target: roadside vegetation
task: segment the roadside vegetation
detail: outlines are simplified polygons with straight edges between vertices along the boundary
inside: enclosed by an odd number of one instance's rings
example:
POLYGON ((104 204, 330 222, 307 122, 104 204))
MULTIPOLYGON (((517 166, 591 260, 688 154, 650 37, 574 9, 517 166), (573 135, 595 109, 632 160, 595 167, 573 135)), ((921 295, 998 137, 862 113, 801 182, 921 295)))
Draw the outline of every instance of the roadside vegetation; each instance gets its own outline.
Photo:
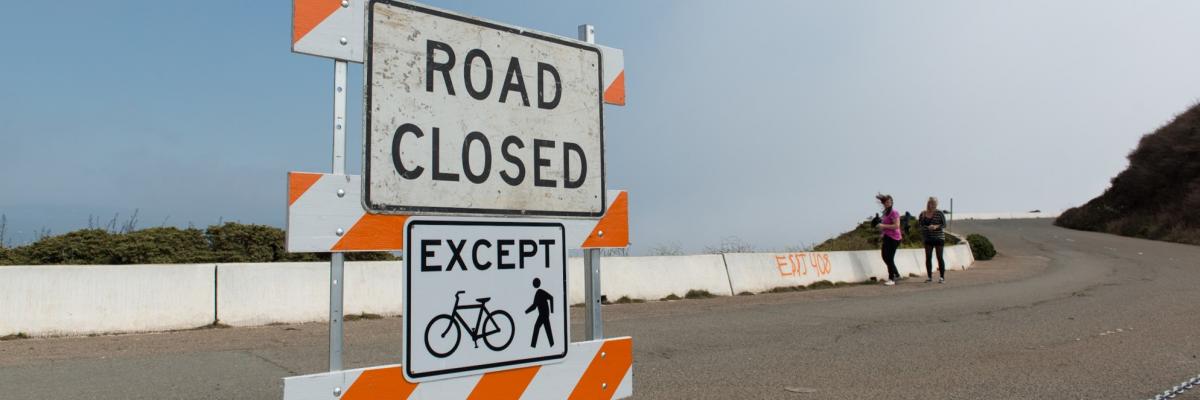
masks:
MULTIPOLYGON (((329 253, 289 253, 285 250, 283 229, 270 226, 227 222, 202 229, 196 228, 157 227, 138 230, 134 227, 135 219, 117 229, 114 224, 104 228, 93 227, 59 235, 45 235, 27 245, 12 247, 0 245, 0 265, 93 265, 243 262, 319 261, 329 260, 329 253)), ((364 253, 347 253, 346 260, 394 260, 393 256, 385 251, 364 253)))
POLYGON ((1200 190, 1200 103, 1180 114, 1168 124, 1142 137, 1136 149, 1128 155, 1129 167, 1111 180, 1111 185, 1103 194, 1080 206, 1064 211, 1055 223, 1060 226, 1073 229, 1093 231, 1157 240, 1194 244, 1200 244, 1200 190))
POLYGON ((982 235, 976 234, 969 234, 967 238, 974 260, 991 260, 997 253, 989 239, 982 235))

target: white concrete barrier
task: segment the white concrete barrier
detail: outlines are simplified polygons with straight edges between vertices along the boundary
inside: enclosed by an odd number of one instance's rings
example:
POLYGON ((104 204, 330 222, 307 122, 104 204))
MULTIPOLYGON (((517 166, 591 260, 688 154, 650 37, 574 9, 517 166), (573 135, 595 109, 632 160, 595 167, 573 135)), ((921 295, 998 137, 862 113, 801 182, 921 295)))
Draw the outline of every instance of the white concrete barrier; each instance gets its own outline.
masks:
POLYGON ((0 336, 21 333, 32 336, 127 332, 157 331, 192 328, 212 324, 213 318, 215 264, 183 265, 152 265, 28 266, 0 267, 0 336))
MULTIPOLYGON (((216 321, 235 326, 322 321, 328 320, 329 262, 302 263, 255 263, 231 264, 94 266, 34 266, 0 267, 0 336, 18 333, 30 335, 73 335, 95 333, 157 331, 204 326, 216 321)), ((805 286, 819 281, 859 282, 887 276, 878 250, 842 252, 750 253, 656 257, 602 257, 602 292, 610 302, 625 297, 654 301, 672 294, 683 297, 689 290, 701 290, 724 297, 744 292, 764 292, 778 287, 805 286)), ((400 315, 403 311, 402 262, 346 262, 344 314, 400 315)), ((571 304, 583 303, 583 260, 575 257, 568 260, 568 299, 571 304)), ((921 249, 900 249, 895 260, 902 275, 924 275, 924 255, 921 249)), ((974 261, 966 244, 945 247, 946 268, 957 270, 968 268, 974 261)))
MULTIPOLYGON (((736 294, 746 292, 757 293, 783 287, 805 286, 821 281, 854 283, 867 281, 872 277, 883 279, 887 277, 886 267, 878 250, 831 252, 753 253, 733 253, 724 255, 732 291, 736 294)), ((924 249, 900 249, 895 258, 898 272, 905 277, 912 275, 925 276, 924 249)), ((969 266, 971 261, 969 248, 965 245, 946 246, 944 255, 948 269, 964 269, 969 266), (963 251, 967 253, 964 258, 963 251)))
MULTIPOLYGON (((703 290, 715 295, 724 296, 732 295, 727 272, 721 255, 694 255, 686 256, 606 257, 601 258, 601 284, 602 294, 610 301, 615 301, 622 297, 628 297, 632 299, 657 300, 672 294, 682 297, 690 290, 703 290)), ((579 304, 584 302, 583 267, 583 258, 573 257, 568 261, 568 299, 571 304, 579 304)))
MULTIPOLYGON (((219 264, 217 271, 217 299, 216 316, 221 323, 237 326, 258 325, 276 322, 288 323, 322 321, 328 321, 329 293, 329 262, 307 262, 303 263, 255 263, 219 264)), ((344 274, 344 315, 365 313, 388 315, 401 315, 403 294, 401 280, 403 271, 401 262, 346 262, 344 274)))

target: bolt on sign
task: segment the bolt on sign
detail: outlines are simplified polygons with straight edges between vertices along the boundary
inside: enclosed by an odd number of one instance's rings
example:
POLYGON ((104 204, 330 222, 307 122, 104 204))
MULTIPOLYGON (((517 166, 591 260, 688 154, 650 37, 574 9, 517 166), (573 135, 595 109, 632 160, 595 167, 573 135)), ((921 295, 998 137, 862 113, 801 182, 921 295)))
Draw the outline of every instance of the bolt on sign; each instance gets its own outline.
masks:
POLYGON ((402 353, 405 377, 413 382, 427 381, 561 361, 566 356, 569 339, 566 282, 565 228, 562 223, 413 218, 406 225, 405 259, 408 265, 404 276, 405 312, 402 353))
POLYGON ((602 114, 601 50, 595 45, 402 2, 378 1, 369 4, 367 58, 364 208, 373 213, 480 214, 597 217, 604 214, 605 198, 602 114))

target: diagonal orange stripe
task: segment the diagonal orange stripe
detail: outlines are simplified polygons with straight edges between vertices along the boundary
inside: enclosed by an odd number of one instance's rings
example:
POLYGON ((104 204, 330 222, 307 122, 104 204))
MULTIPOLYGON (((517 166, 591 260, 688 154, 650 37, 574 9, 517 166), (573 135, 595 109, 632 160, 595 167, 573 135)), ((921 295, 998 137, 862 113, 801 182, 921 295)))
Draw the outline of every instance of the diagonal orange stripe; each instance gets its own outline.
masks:
POLYGON ((355 223, 333 247, 330 251, 397 251, 403 249, 403 230, 405 222, 408 216, 402 215, 388 215, 366 214, 355 223))
POLYGON ((407 382, 404 377, 400 367, 390 367, 392 368, 374 369, 365 371, 354 381, 341 398, 341 400, 362 400, 391 399, 402 400, 408 398, 419 384, 407 382))
POLYGON ((466 400, 505 400, 510 399, 515 400, 520 398, 541 367, 537 366, 516 369, 484 374, 466 400))
POLYGON ((604 102, 609 104, 620 105, 626 105, 625 84, 625 77, 623 69, 610 85, 604 90, 604 102))
POLYGON ((626 373, 632 366, 633 357, 632 352, 632 338, 612 340, 604 342, 571 394, 568 399, 601 399, 611 399, 626 373))
POLYGON ((322 174, 316 173, 288 172, 288 205, 290 206, 299 198, 314 184, 321 178, 322 174))
POLYGON ((626 247, 629 243, 628 208, 627 192, 622 191, 608 208, 593 230, 585 240, 581 247, 586 248, 611 247, 626 247), (603 237, 599 233, 603 231, 603 237))
POLYGON ((293 22, 292 26, 293 30, 292 43, 294 44, 306 35, 313 29, 336 11, 340 6, 340 0, 293 0, 293 22))

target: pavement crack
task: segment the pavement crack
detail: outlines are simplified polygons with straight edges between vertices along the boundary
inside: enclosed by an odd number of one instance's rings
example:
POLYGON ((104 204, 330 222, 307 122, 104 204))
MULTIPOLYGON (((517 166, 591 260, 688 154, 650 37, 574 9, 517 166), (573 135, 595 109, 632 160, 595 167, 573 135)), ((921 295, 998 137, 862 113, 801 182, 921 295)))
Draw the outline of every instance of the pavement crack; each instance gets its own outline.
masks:
POLYGON ((298 372, 279 363, 265 357, 252 351, 244 350, 243 353, 250 355, 269 364, 286 371, 288 375, 297 375, 298 372))

